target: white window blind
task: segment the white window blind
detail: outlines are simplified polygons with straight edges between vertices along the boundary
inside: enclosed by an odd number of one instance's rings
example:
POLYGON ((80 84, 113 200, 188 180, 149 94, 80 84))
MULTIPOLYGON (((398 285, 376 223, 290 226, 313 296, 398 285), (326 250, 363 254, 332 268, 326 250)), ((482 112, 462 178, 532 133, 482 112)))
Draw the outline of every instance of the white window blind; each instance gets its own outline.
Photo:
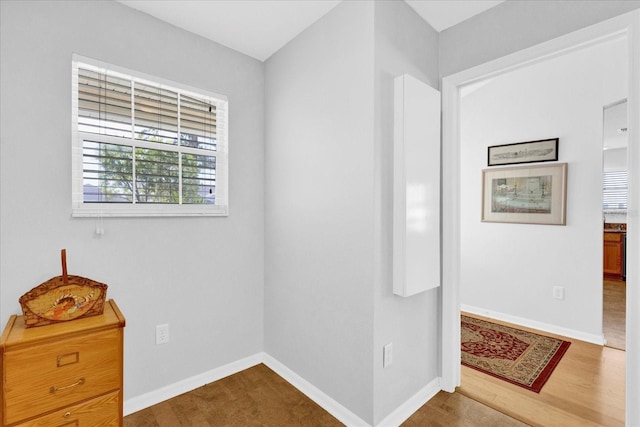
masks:
POLYGON ((226 97, 184 86, 74 55, 73 66, 73 216, 163 216, 228 215, 227 190, 227 120, 228 103, 226 97))
POLYGON ((603 174, 603 210, 627 210, 627 193, 628 191, 627 170, 621 171, 605 171, 603 174))

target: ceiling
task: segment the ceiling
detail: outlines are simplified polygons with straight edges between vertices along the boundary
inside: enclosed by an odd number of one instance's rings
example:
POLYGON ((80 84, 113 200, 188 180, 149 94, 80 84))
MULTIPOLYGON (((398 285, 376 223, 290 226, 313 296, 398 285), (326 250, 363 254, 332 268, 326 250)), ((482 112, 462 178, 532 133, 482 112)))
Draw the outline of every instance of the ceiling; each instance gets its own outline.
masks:
MULTIPOLYGON (((117 0, 122 4, 141 11, 162 20, 260 60, 265 60, 338 4, 342 0, 117 0)), ((405 0, 420 16, 439 32, 499 4, 505 0, 405 0)))

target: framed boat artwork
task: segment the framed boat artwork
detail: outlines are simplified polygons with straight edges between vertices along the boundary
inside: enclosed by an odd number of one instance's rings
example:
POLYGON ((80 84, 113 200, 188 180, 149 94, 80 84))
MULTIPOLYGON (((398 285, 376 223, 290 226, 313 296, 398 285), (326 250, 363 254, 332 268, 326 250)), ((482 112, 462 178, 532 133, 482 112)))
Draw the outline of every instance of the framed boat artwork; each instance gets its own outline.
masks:
POLYGON ((558 150, 559 138, 540 140, 493 146, 488 147, 488 157, 487 166, 493 166, 539 162, 558 161, 558 150))
POLYGON ((539 165, 508 167, 483 170, 482 179, 482 212, 481 221, 486 222, 520 223, 562 225, 566 225, 567 169, 567 163, 557 163, 550 165, 539 165))

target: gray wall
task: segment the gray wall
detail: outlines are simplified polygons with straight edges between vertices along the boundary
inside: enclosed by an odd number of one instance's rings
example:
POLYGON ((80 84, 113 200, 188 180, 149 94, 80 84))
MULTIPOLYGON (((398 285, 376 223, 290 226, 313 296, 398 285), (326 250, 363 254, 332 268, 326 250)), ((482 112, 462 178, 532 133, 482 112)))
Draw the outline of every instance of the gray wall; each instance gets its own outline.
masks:
POLYGON ((526 0, 508 0, 501 4, 440 33, 440 76, 444 77, 552 39, 627 12, 640 7, 640 1, 601 0, 583 1, 560 0, 548 1, 526 0))
POLYGON ((0 6, 1 98, 0 141, 1 165, 0 322, 4 325, 11 314, 20 312, 18 298, 33 287, 61 273, 59 250, 67 248, 69 273, 88 277, 109 284, 108 298, 114 298, 127 318, 125 353, 125 398, 131 398, 254 354, 263 350, 263 292, 264 236, 263 185, 264 157, 263 63, 176 28, 113 1, 1 1, 0 6), (71 218, 71 60, 72 52, 229 96, 230 109, 230 215, 226 218, 121 218, 104 220, 105 235, 95 238, 96 220, 71 218), (154 346, 155 324, 170 323, 170 344, 154 346))
POLYGON ((343 2, 266 62, 266 225, 265 350, 367 422, 376 424, 439 375, 439 293, 438 289, 406 299, 392 295, 392 233, 391 225, 393 122, 393 78, 407 72, 437 88, 438 84, 437 33, 403 2, 343 2), (390 341, 394 346, 394 362, 389 368, 382 369, 382 346, 390 341))
POLYGON ((373 4, 369 2, 343 2, 266 61, 266 148, 265 351, 367 422, 372 423, 372 378, 374 249, 373 106, 373 4))
POLYGON ((403 2, 391 1, 375 1, 375 8, 375 172, 376 199, 375 212, 376 263, 374 341, 374 419, 377 423, 439 375, 440 291, 436 289, 407 298, 396 297, 392 292, 392 258, 393 143, 394 115, 393 109, 394 77, 408 73, 438 90, 438 33, 403 2), (393 364, 386 368, 382 367, 383 346, 389 342, 393 342, 393 364))

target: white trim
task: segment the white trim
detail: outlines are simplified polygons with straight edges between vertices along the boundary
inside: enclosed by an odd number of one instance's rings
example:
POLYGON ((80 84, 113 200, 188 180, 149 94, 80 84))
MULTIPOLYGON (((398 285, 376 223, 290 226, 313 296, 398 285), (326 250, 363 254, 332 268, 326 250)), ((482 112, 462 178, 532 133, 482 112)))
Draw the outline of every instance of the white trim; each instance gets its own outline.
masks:
POLYGON ((627 240, 626 253, 627 261, 626 332, 626 425, 640 425, 640 405, 636 404, 640 401, 640 342, 638 338, 640 334, 640 261, 640 235, 637 231, 640 227, 640 10, 636 10, 633 15, 629 14, 628 31, 629 71, 628 104, 628 182, 629 186, 627 222, 629 229, 635 231, 627 234, 627 240))
MULTIPOLYGON (((447 392, 460 383, 459 311, 460 240, 459 199, 460 195, 459 180, 458 93, 462 86, 573 50, 619 36, 627 37, 629 53, 628 122, 629 131, 628 166, 630 175, 628 224, 631 229, 640 228, 640 92, 640 10, 635 10, 552 40, 446 77, 442 79, 443 105, 443 255, 442 317, 442 386, 447 392)), ((626 327, 627 331, 626 370, 626 425, 640 425, 640 407, 636 404, 640 397, 640 342, 634 339, 640 332, 640 266, 630 261, 627 273, 627 314, 626 327)), ((640 259, 640 233, 629 233, 627 239, 627 259, 632 260, 640 259)))
POLYGON ((461 304, 461 311, 476 315, 525 327, 535 329, 539 331, 562 336, 603 346, 605 343, 603 335, 591 334, 542 322, 485 309, 477 307, 461 304))
POLYGON ((181 217, 228 216, 228 206, 224 205, 200 205, 178 204, 143 204, 139 203, 135 204, 131 203, 114 204, 102 203, 87 203, 79 207, 73 207, 71 214, 73 218, 90 217, 181 217))
POLYGON ((370 427, 370 425, 352 412, 296 373, 274 358, 266 353, 263 353, 263 363, 304 394, 345 425, 351 427, 370 427))
POLYGON ((262 363, 264 358, 263 353, 256 354, 209 371, 179 381, 161 388, 127 400, 124 403, 124 416, 128 415, 190 391, 202 386, 216 381, 262 363))
POLYGON ((461 361, 460 348, 459 293, 460 269, 460 203, 459 148, 459 130, 457 124, 457 116, 459 100, 458 88, 451 78, 445 78, 442 82, 443 141, 442 146, 442 293, 442 324, 441 359, 442 389, 448 392, 454 392, 456 387, 460 386, 460 365, 461 361))
POLYGON ((436 395, 441 389, 441 379, 437 377, 411 397, 408 400, 377 424, 378 427, 392 427, 399 426, 418 410, 421 407, 436 395))

